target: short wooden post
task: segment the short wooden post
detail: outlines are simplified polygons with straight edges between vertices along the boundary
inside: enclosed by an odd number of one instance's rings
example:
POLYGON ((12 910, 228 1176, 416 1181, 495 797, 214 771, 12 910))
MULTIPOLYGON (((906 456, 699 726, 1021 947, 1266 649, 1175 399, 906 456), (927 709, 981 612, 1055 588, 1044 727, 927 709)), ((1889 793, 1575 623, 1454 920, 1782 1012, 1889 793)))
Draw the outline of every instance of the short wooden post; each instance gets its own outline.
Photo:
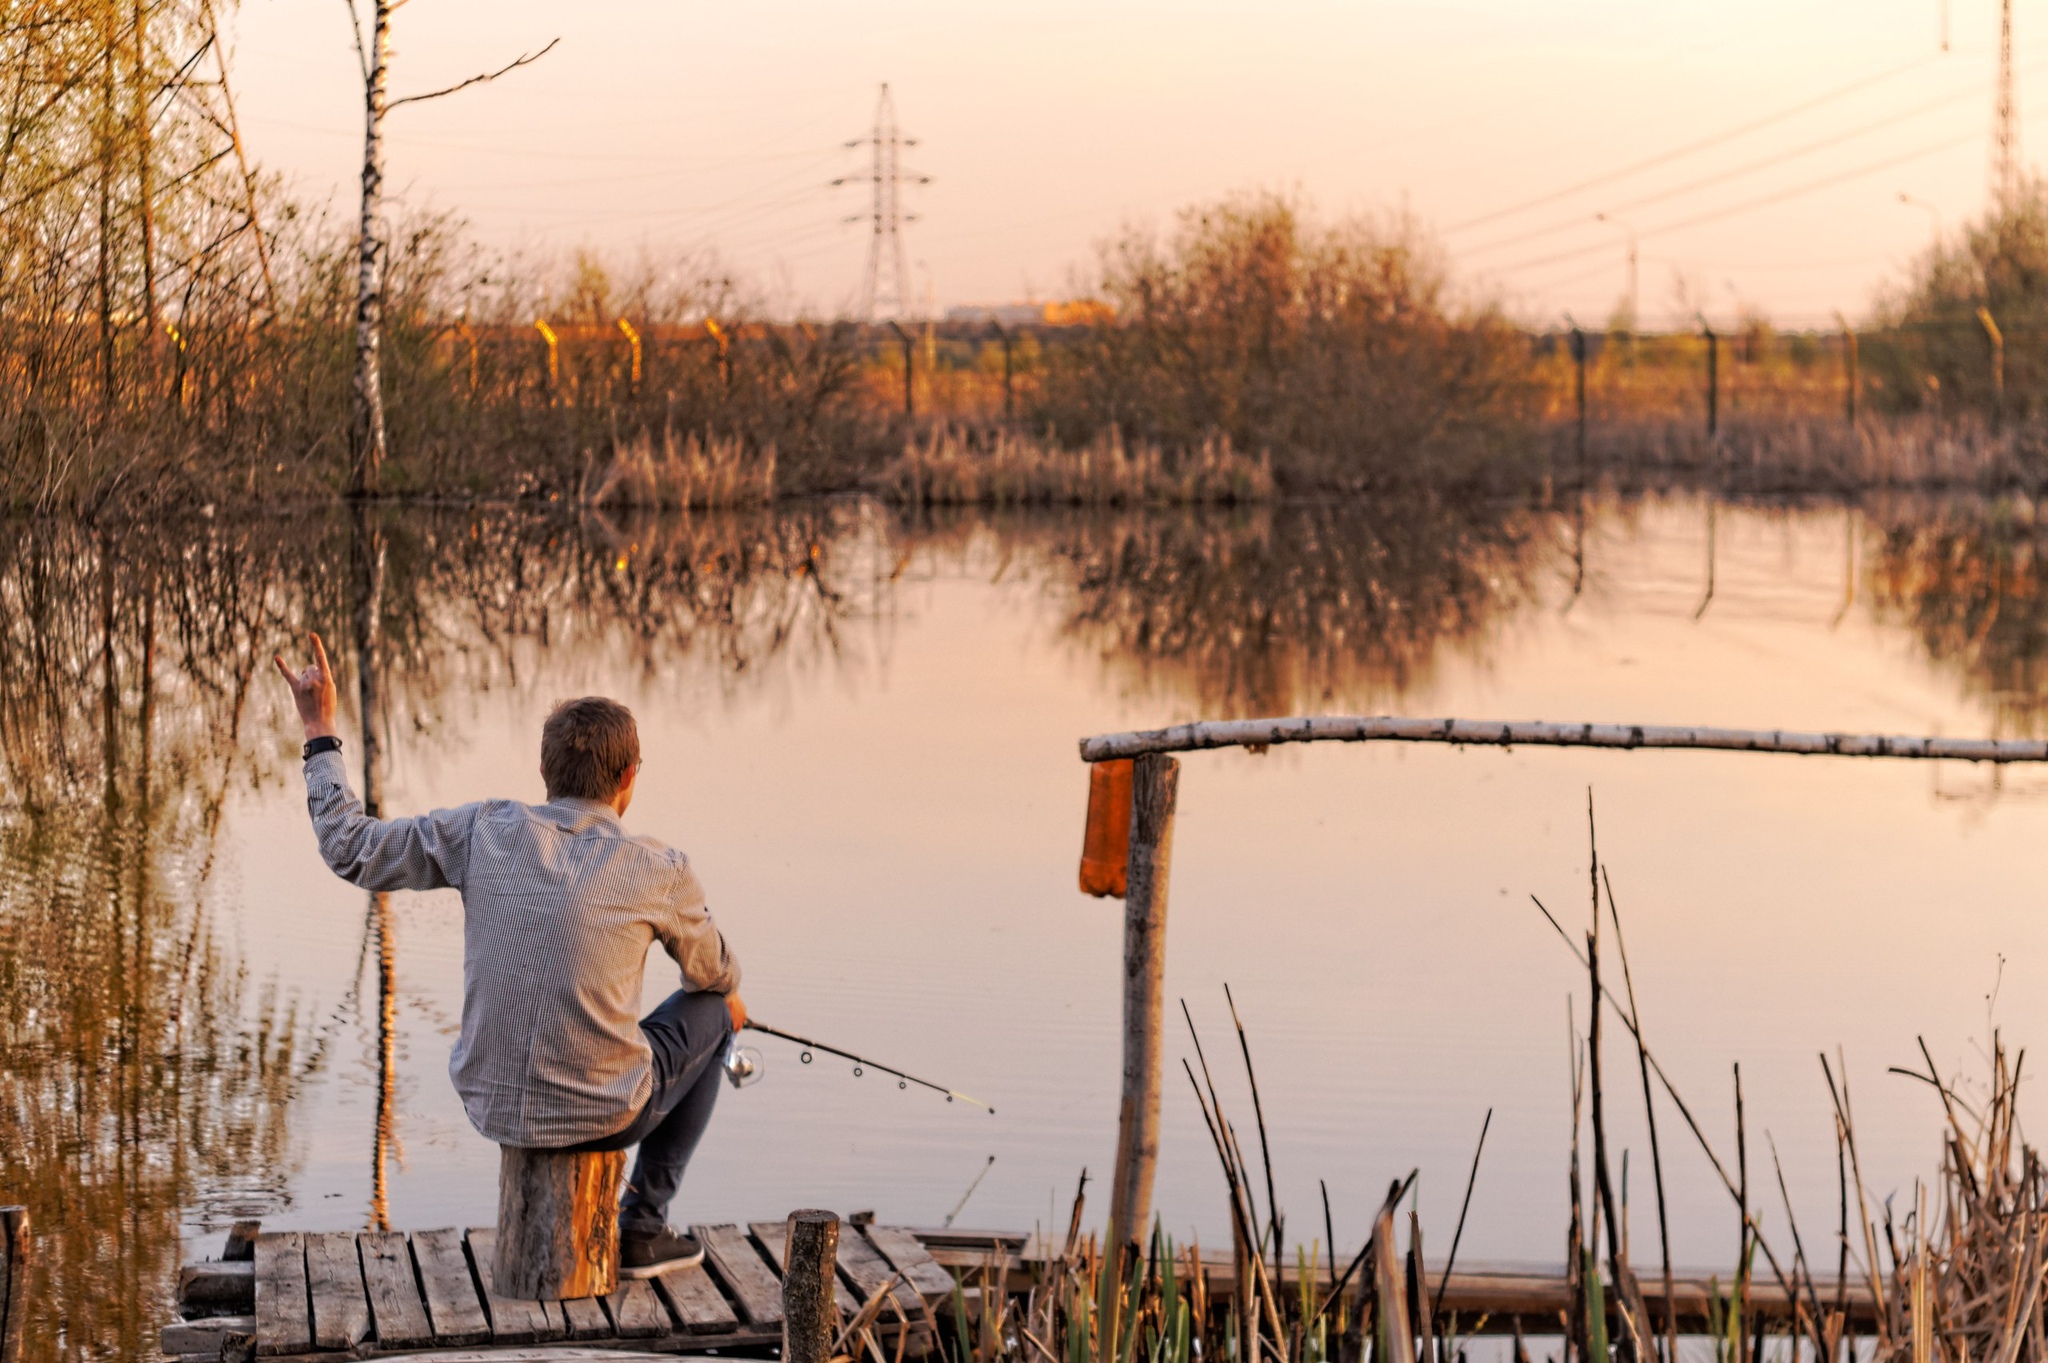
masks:
POLYGON ((1857 332, 1839 311, 1835 315, 1842 332, 1844 342, 1845 414, 1847 423, 1853 430, 1857 424, 1860 384, 1858 342, 1857 332))
POLYGON ((1707 364, 1707 385, 1706 420, 1707 434, 1712 439, 1718 432, 1719 381, 1718 336, 1711 327, 1703 324, 1707 364))
POLYGON ((906 417, 915 416, 914 391, 914 339, 897 321, 891 319, 888 324, 898 338, 901 345, 904 363, 903 396, 903 412, 906 417))
POLYGON ((28 1282, 30 1262, 29 1216, 25 1206, 0 1207, 0 1363, 17 1363, 22 1354, 26 1325, 28 1282))
POLYGON ((1127 868, 1123 1014, 1123 1068, 1116 1157, 1112 1178, 1108 1253, 1137 1242, 1149 1217, 1158 1150, 1166 912, 1179 763, 1170 756, 1149 753, 1135 759, 1132 776, 1132 814, 1127 868))
POLYGON ((783 1324, 782 1363, 829 1363, 837 1320, 834 1279, 840 1221, 835 1213, 821 1210, 799 1210, 791 1213, 786 1226, 785 1255, 786 1266, 782 1282, 783 1324))
POLYGON ((1014 415, 1013 392, 1013 343, 1014 339, 1011 333, 998 322, 992 322, 991 327, 1003 349, 1003 417, 1006 422, 1012 420, 1014 415))
POLYGON ((1585 472, 1587 412, 1587 342, 1582 330, 1574 325, 1570 338, 1570 348, 1575 364, 1576 432, 1576 452, 1582 479, 1585 472))
POLYGON ((625 1151, 586 1153, 502 1146, 497 1247, 493 1272, 494 1291, 502 1297, 524 1300, 551 1300, 609 1295, 618 1287, 618 1202, 626 1158, 625 1151))
POLYGON ((1979 307, 1976 313, 1991 346, 1992 408, 1992 429, 1996 432, 2003 427, 2005 378, 2004 347, 2002 333, 1988 308, 1979 307))

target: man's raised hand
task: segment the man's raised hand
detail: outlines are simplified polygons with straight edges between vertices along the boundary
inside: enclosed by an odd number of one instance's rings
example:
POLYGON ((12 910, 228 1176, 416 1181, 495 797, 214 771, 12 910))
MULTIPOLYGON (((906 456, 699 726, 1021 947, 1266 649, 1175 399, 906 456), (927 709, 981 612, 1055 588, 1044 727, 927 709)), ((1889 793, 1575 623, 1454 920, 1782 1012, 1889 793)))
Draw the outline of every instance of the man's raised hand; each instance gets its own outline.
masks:
POLYGON ((313 663, 301 672, 294 673, 280 654, 274 656, 275 664, 290 688, 307 740, 335 735, 334 723, 337 706, 337 694, 333 673, 318 632, 309 632, 308 638, 313 656, 313 663))

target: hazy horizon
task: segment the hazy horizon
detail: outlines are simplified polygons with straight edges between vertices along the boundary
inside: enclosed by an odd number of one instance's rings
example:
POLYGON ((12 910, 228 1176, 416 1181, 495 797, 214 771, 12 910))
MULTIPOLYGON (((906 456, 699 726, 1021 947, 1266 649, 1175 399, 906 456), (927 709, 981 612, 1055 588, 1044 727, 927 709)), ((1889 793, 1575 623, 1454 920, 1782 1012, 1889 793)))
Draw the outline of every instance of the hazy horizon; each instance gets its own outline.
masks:
MULTIPOLYGON (((1998 10, 1995 0, 1952 0, 1949 51, 1939 50, 1940 2, 1681 5, 1653 13, 1610 2, 1531 8, 1506 3, 1247 6, 1242 4, 844 7, 793 0, 735 10, 626 1, 578 9, 518 0, 423 0, 395 16, 394 96, 440 87, 561 38, 547 58, 492 85, 393 112, 389 184, 406 204, 454 211, 490 247, 543 255, 587 246, 612 257, 709 249, 791 311, 842 312, 855 297, 866 257, 865 191, 827 182, 866 169, 863 148, 880 82, 889 81, 915 166, 933 182, 905 193, 914 290, 938 308, 1071 296, 1102 242, 1128 226, 1166 230, 1181 207, 1245 191, 1291 194, 1323 217, 1407 212, 1442 243, 1460 287, 1499 296, 1522 321, 1604 321, 1626 293, 1626 235, 1602 211, 1639 231, 1641 320, 1649 328, 1756 307, 1784 326, 1829 325, 1836 309, 1857 317, 1941 227, 1952 233, 1986 205, 1998 10)), ((301 197, 350 206, 360 152, 361 96, 343 7, 253 0, 238 11, 234 77, 250 153, 301 197)), ((2014 24, 2022 154, 2047 127, 2029 85, 2048 71, 2048 11, 2021 3, 2014 24)))

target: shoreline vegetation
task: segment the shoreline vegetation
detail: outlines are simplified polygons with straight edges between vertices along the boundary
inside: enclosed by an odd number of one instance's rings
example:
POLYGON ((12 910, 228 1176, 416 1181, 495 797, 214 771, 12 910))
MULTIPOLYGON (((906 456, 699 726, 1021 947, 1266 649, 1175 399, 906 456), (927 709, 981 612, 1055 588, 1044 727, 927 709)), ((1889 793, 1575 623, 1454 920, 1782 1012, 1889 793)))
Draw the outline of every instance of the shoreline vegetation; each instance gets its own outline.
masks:
MULTIPOLYGON (((1936 245, 1850 329, 1782 333, 1751 312, 1727 329, 1648 333, 1623 309, 1595 333, 1525 317, 1460 283, 1425 226, 1404 215, 1323 220, 1289 197, 1245 194, 1187 208, 1163 234, 1128 228, 1102 244, 1079 293, 1031 322, 857 323, 803 315, 711 256, 541 259, 486 251, 456 219, 392 207, 379 221, 380 392, 389 442, 375 488, 391 500, 539 500, 709 507, 861 491, 904 506, 1242 502, 1311 495, 1527 495, 1549 489, 1689 483, 1753 492, 2048 487, 2048 232, 2048 196, 2032 184, 1936 245)), ((350 420, 361 224, 338 207, 300 201, 241 152, 225 48, 210 5, 141 12, 103 2, 0 33, 0 65, 52 93, 7 109, 0 214, 0 510, 94 514, 345 498, 362 459, 350 420)))
POLYGON ((1462 1315, 1445 1307, 1494 1112, 1481 1124, 1447 1254, 1428 1262, 1415 1201, 1417 1170, 1391 1179, 1363 1247, 1339 1258, 1327 1182, 1308 1237, 1287 1238, 1249 1037, 1224 986, 1255 1119, 1242 1139, 1217 1092, 1204 1042, 1182 1000, 1192 1054, 1181 1063, 1220 1165, 1230 1224, 1231 1286, 1212 1290, 1199 1244, 1176 1245, 1156 1219, 1145 1241, 1111 1245, 1082 1230, 1088 1175, 1083 1171, 1060 1250, 1024 1290, 996 1291, 993 1272, 979 1277, 974 1312, 955 1294, 946 1363, 1108 1363, 1140 1357, 1158 1363, 1462 1363, 1482 1335, 1507 1336, 1489 1354, 1520 1363, 1672 1363, 1709 1357, 1716 1363, 1810 1358, 1828 1363, 2021 1363, 2047 1349, 2048 1167, 2025 1137, 2016 1106, 2024 1052, 2012 1053, 1994 1029, 1984 1049, 1985 1075, 1972 1081, 1944 1074, 1923 1039, 1913 1062, 1890 1071, 1930 1087, 1942 1124, 1938 1168, 1905 1205, 1866 1184, 1844 1055, 1817 1057, 1836 1144, 1839 1216, 1801 1228, 1773 1136, 1752 1145, 1739 1062, 1733 1066, 1734 1143, 1718 1150, 1652 1050, 1639 1008, 1609 874, 1595 846, 1591 857, 1592 917, 1579 939, 1536 901, 1585 977, 1590 1005, 1572 1007, 1569 1040, 1569 1215, 1563 1239, 1565 1306, 1462 1315), (1735 1262, 1725 1275, 1678 1284, 1674 1270, 1665 1176, 1671 1141, 1694 1147, 1726 1194, 1738 1233, 1735 1262), (1640 1092, 1653 1179, 1640 1256, 1630 1251, 1627 1156, 1610 1142, 1609 1121, 1640 1092), (1621 1025, 1603 1046, 1603 1021, 1621 1025))

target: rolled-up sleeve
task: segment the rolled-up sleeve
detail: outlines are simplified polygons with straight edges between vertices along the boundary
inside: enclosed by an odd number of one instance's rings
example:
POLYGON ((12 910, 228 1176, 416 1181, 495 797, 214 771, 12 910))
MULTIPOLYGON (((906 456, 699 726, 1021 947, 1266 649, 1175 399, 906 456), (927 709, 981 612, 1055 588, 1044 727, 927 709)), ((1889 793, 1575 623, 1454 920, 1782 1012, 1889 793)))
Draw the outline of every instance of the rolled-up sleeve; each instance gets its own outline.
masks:
POLYGON ((355 885, 373 891, 461 888, 467 872, 469 845, 480 805, 472 804, 404 819, 382 820, 369 817, 347 779, 345 764, 338 752, 329 751, 306 760, 304 772, 309 812, 322 858, 335 874, 355 885))
POLYGON ((683 986, 689 990, 733 994, 739 989, 741 969, 712 917, 702 886, 685 856, 672 852, 676 869, 675 888, 666 912, 656 923, 656 933, 680 969, 683 986))

